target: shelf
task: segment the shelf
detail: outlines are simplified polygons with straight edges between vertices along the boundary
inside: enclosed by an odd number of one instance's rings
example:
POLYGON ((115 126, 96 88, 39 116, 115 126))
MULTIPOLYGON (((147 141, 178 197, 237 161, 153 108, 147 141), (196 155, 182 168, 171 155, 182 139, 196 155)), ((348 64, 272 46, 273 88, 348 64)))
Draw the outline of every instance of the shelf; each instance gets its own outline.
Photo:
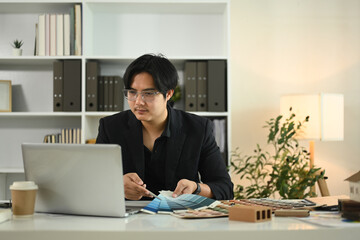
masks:
POLYGON ((24 173, 24 169, 22 168, 0 168, 0 174, 3 173, 24 173))
POLYGON ((1 113, 0 116, 0 168, 15 169, 21 168, 23 166, 21 149, 21 144, 25 142, 34 143, 42 143, 45 135, 60 133, 62 128, 81 128, 81 113, 60 113, 34 112, 30 113, 26 112, 21 112, 19 113, 1 113))
POLYGON ((228 50, 228 29, 227 1, 199 1, 194 2, 186 1, 154 1, 156 2, 144 1, 133 2, 127 1, 108 1, 104 2, 96 1, 91 1, 84 5, 83 11, 84 15, 84 21, 88 23, 84 27, 84 39, 90 39, 84 43, 84 51, 86 56, 94 56, 98 55, 105 56, 139 56, 145 53, 161 53, 167 56, 179 56, 183 58, 186 56, 201 56, 204 58, 215 56, 227 56, 228 50), (109 44, 109 39, 117 44, 109 44))
POLYGON ((95 117, 103 117, 111 115, 118 113, 119 112, 102 112, 98 111, 100 112, 87 112, 86 111, 85 116, 92 117, 92 116, 95 117))
POLYGON ((52 116, 61 117, 79 117, 83 114, 80 112, 4 112, 6 113, 1 112, 0 114, 0 118, 7 117, 11 118, 12 117, 20 117, 18 118, 25 117, 54 117, 52 116))
MULTIPOLYGON (((173 56, 165 55, 165 56, 167 59, 176 61, 176 60, 180 61, 193 60, 225 60, 228 58, 225 56, 178 56, 173 56)), ((137 58, 139 57, 139 55, 129 56, 103 56, 98 55, 92 56, 87 55, 85 58, 91 60, 97 60, 122 61, 132 61, 137 58)), ((153 53, 156 54, 158 53, 153 53)))
MULTIPOLYGON (((136 56, 131 56, 133 57, 127 56, 122 57, 120 56, 86 56, 85 59, 91 61, 99 61, 105 63, 112 63, 110 64, 116 63, 124 65, 128 65, 135 59, 141 56, 138 55, 136 56)), ((183 64, 186 62, 184 61, 193 60, 227 60, 227 56, 164 56, 168 59, 174 64, 183 64)), ((158 53, 153 53, 156 54, 158 53)))
POLYGON ((104 1, 100 0, 86 0, 87 6, 94 11, 101 13, 118 13, 116 14, 125 13, 134 13, 149 14, 153 13, 160 14, 223 14, 226 10, 226 6, 227 0, 200 0, 195 1, 183 0, 161 0, 155 1, 133 0, 134 1, 126 0, 108 0, 104 1))
POLYGON ((56 1, 50 0, 51 1, 37 0, 32 0, 28 1, 20 0, 10 0, 6 1, 0 0, 0 13, 13 14, 39 14, 47 12, 48 13, 55 13, 59 11, 66 11, 72 6, 76 3, 80 3, 82 1, 66 0, 60 0, 56 1))
MULTIPOLYGON (((229 61, 229 36, 230 0, 0 0, 0 29, 2 30, 0 40, 0 79, 12 81, 12 112, 0 112, 0 172, 22 173, 21 142, 42 142, 45 135, 59 132, 63 128, 82 128, 82 142, 90 138, 97 138, 99 119, 118 112, 86 112, 86 61, 95 61, 99 63, 99 76, 114 75, 123 76, 126 69, 133 60, 146 53, 162 54, 172 62, 177 69, 179 77, 179 85, 184 86, 184 65, 187 60, 222 60, 229 61), (35 43, 35 26, 39 19, 40 14, 54 14, 69 13, 74 4, 82 4, 82 42, 83 56, 33 56, 35 43), (82 108, 81 112, 53 112, 53 62, 58 60, 80 60, 82 65, 81 87, 82 94, 81 98, 82 108), (12 55, 12 50, 9 42, 17 38, 24 41, 23 50, 23 56, 16 57, 12 55)), ((205 117, 226 119, 227 124, 230 120, 230 110, 229 105, 226 112, 190 112, 194 114, 205 117)), ((229 124, 226 129, 227 149, 231 149, 229 124)), ((174 104, 179 109, 184 109, 184 100, 174 104)), ((229 97, 230 79, 226 89, 229 97)), ((125 109, 129 109, 125 102, 125 109)))
POLYGON ((11 65, 15 64, 26 65, 43 65, 50 64, 54 63, 52 62, 58 60, 63 60, 72 59, 70 60, 79 59, 80 61, 81 57, 79 56, 30 56, 24 56, 14 57, 8 56, 10 57, 0 57, 0 64, 3 65, 11 65))
POLYGON ((189 112, 191 113, 199 116, 210 117, 228 117, 229 115, 229 113, 227 112, 189 112))
MULTIPOLYGON (((228 117, 228 112, 189 112, 191 113, 199 116, 210 117, 228 117)), ((118 112, 87 112, 86 111, 85 116, 90 117, 103 117, 115 114, 118 112)))

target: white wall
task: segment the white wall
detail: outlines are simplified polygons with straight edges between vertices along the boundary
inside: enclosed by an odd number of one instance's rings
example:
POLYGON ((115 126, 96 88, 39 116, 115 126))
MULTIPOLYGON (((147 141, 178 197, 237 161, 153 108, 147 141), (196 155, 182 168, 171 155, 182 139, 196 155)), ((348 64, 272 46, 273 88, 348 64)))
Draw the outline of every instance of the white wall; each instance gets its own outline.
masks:
MULTIPOLYGON (((267 130, 262 128, 266 120, 279 114, 280 108, 280 95, 295 93, 343 93, 345 98, 345 140, 340 142, 315 142, 315 165, 326 168, 327 181, 331 195, 349 194, 348 183, 343 180, 360 169, 360 29, 360 1, 355 0, 231 0, 231 71, 232 87, 231 98, 232 120, 232 149, 238 146, 243 153, 251 153, 257 143, 265 146, 267 130)), ((237 179, 233 175, 233 182, 238 183, 237 179)), ((308 142, 301 142, 306 147, 308 142)))

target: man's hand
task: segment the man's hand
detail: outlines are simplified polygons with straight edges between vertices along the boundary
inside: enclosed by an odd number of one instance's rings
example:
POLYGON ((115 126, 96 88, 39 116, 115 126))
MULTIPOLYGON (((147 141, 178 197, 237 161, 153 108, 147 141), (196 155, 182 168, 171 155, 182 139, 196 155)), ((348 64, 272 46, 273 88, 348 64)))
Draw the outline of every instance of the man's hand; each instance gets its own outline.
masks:
POLYGON ((181 179, 177 184, 177 186, 173 193, 172 197, 176 197, 183 194, 191 194, 197 189, 197 185, 196 182, 185 179, 181 179))
POLYGON ((151 197, 150 192, 146 189, 146 185, 136 173, 128 173, 124 175, 123 176, 124 186, 125 198, 131 200, 138 200, 142 198, 143 196, 150 197, 151 197))

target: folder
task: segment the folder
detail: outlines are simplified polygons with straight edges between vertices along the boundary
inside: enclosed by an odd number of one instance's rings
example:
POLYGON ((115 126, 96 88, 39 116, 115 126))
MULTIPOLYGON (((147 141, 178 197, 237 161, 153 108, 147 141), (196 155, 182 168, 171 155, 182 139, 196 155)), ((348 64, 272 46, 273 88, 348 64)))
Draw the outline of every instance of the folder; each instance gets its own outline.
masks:
POLYGON ((223 60, 209 60, 208 63, 208 110, 212 112, 222 112, 226 111, 226 62, 223 60))
POLYGON ((196 62, 187 61, 186 63, 185 61, 185 75, 184 79, 185 89, 185 110, 188 111, 196 111, 197 109, 197 99, 196 95, 197 93, 197 89, 196 70, 197 66, 196 62))
POLYGON ((219 150, 223 159, 225 162, 226 166, 228 165, 227 158, 227 136, 226 123, 226 119, 213 119, 214 129, 214 134, 215 140, 219 148, 219 150))
POLYGON ((64 85, 64 111, 81 111, 81 60, 65 60, 64 63, 64 79, 63 77, 64 85))
POLYGON ((56 61, 54 62, 53 63, 53 110, 54 112, 63 111, 63 62, 61 61, 56 61))
POLYGON ((108 76, 104 76, 103 85, 103 90, 104 94, 103 97, 104 101, 103 104, 104 108, 103 111, 109 111, 109 78, 108 76))
POLYGON ((103 76, 99 76, 98 79, 98 111, 104 111, 104 78, 103 76))
POLYGON ((207 62, 205 61, 200 61, 198 62, 197 63, 197 101, 196 99, 197 105, 197 111, 206 111, 208 110, 207 103, 208 99, 207 98, 207 62))
POLYGON ((98 103, 97 99, 98 97, 98 63, 96 62, 87 62, 86 65, 86 111, 97 111, 98 103))
POLYGON ((121 111, 123 110, 124 98, 122 91, 124 87, 123 79, 119 76, 115 76, 114 79, 114 96, 113 111, 121 111))
POLYGON ((113 111, 113 106, 114 98, 113 100, 114 94, 113 81, 114 77, 113 76, 109 76, 108 79, 108 85, 109 83, 108 88, 108 111, 113 111))

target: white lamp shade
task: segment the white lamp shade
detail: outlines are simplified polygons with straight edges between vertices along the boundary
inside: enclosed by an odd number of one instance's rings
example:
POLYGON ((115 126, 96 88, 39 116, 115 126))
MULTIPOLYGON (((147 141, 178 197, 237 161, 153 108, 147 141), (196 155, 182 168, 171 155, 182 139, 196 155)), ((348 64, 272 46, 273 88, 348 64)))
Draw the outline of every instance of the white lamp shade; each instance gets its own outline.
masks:
POLYGON ((297 138, 306 139, 328 141, 339 141, 344 139, 344 96, 341 94, 318 94, 304 95, 298 94, 300 95, 287 95, 281 97, 280 108, 281 115, 285 117, 289 116, 289 109, 292 108, 292 112, 296 115, 295 122, 302 121, 309 115, 309 122, 304 123, 303 132, 298 135, 297 138))

